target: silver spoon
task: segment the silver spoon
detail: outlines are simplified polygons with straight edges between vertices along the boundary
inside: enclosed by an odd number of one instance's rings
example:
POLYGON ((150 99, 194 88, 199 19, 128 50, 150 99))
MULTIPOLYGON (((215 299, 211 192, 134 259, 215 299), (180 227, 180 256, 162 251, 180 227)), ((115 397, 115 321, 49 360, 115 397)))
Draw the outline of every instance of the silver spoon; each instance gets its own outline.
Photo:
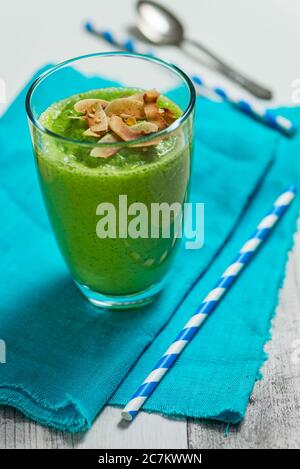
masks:
POLYGON ((272 91, 260 85, 247 77, 230 66, 203 45, 195 40, 187 38, 184 33, 184 28, 180 21, 167 9, 153 1, 147 0, 139 0, 136 5, 138 16, 138 21, 137 25, 141 34, 151 42, 157 45, 173 45, 179 47, 185 42, 191 44, 199 49, 216 62, 220 71, 226 76, 247 90, 255 96, 262 99, 272 99, 272 91))

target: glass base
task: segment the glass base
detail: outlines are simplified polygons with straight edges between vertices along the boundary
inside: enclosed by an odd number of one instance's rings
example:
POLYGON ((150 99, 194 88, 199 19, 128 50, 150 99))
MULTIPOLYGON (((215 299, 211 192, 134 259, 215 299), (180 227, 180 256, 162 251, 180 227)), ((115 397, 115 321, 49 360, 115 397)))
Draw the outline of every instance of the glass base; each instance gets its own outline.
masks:
POLYGON ((99 308, 110 309, 126 309, 142 307, 151 303, 155 300, 163 288, 164 282, 162 281, 152 286, 147 289, 140 292, 134 294, 122 295, 108 295, 99 293, 92 290, 88 287, 75 281, 75 282, 79 289, 86 299, 95 306, 99 308))

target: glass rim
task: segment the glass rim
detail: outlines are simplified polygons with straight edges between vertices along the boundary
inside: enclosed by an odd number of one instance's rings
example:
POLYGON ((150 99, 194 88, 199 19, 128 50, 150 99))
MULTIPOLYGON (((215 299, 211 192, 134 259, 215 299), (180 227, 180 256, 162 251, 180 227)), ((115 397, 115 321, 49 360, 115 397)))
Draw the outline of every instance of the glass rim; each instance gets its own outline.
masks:
POLYGON ((25 106, 27 115, 32 124, 43 133, 58 139, 66 143, 70 143, 86 147, 127 147, 139 143, 148 142, 159 137, 163 137, 178 129, 189 116, 195 107, 196 95, 195 88, 191 80, 185 72, 175 65, 168 63, 163 60, 148 55, 116 51, 105 52, 86 54, 69 59, 51 67, 34 80, 26 95, 25 106), (190 97, 188 105, 181 116, 177 119, 167 128, 157 132, 139 138, 134 140, 117 142, 107 143, 89 142, 81 140, 69 138, 52 131, 43 126, 39 120, 34 115, 31 106, 32 95, 39 84, 43 82, 46 78, 65 66, 83 59, 87 59, 97 57, 113 57, 118 56, 135 58, 152 62, 165 67, 173 72, 183 80, 190 92, 190 97))

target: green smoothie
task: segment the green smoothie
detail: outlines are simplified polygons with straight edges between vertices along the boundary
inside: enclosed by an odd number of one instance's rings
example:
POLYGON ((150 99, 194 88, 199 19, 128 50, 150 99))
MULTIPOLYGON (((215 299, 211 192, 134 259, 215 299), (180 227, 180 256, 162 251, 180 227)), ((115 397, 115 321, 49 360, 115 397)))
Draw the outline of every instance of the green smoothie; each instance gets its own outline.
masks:
MULTIPOLYGON (((127 195, 127 206, 137 202, 143 203, 149 209, 149 234, 151 222, 151 204, 165 202, 169 204, 176 202, 182 204, 186 201, 190 172, 191 143, 183 130, 176 131, 150 145, 140 146, 130 145, 126 147, 122 146, 108 158, 96 158, 91 155, 91 146, 77 145, 73 140, 95 143, 99 139, 86 134, 87 121, 79 118, 73 105, 80 100, 93 98, 111 101, 121 97, 127 97, 141 91, 121 88, 107 88, 69 97, 50 106, 40 117, 41 124, 54 133, 71 139, 67 141, 44 134, 42 143, 35 140, 35 150, 41 186, 48 213, 59 247, 72 275, 77 282, 88 287, 93 291, 108 295, 125 295, 143 291, 159 282, 165 275, 175 251, 176 239, 173 235, 168 238, 158 237, 139 238, 120 237, 118 229, 119 203, 119 195, 127 195), (112 204, 116 207, 117 237, 99 238, 95 229, 100 218, 96 212, 99 205, 104 202, 112 204)), ((166 97, 160 96, 158 102, 159 108, 171 110, 174 116, 179 117, 182 111, 166 97)), ((129 215, 128 222, 134 217, 129 215)))

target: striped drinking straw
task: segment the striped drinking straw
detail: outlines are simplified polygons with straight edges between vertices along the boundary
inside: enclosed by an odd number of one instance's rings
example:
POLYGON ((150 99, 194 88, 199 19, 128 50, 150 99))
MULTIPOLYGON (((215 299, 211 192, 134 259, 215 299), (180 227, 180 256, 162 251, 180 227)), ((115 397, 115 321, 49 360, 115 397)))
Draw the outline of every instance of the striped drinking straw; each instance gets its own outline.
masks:
MULTIPOLYGON (((213 87, 209 85, 198 75, 191 75, 191 77, 197 90, 201 95, 203 89, 210 90, 220 98, 229 103, 242 112, 258 120, 266 125, 275 129, 289 136, 293 135, 296 132, 297 128, 292 121, 281 115, 271 110, 264 107, 257 103, 242 99, 237 98, 227 91, 222 87, 213 87)), ((158 57, 153 50, 142 48, 136 45, 136 41, 131 38, 122 38, 108 30, 97 30, 90 21, 85 24, 85 29, 90 33, 99 37, 100 37, 110 44, 118 48, 132 53, 136 53, 158 57)))
POLYGON ((232 285, 245 266, 249 263, 257 249, 267 237, 277 222, 283 215, 294 198, 296 194, 296 188, 293 186, 279 196, 275 202, 272 209, 261 221, 252 237, 243 245, 233 263, 229 265, 220 278, 214 289, 210 291, 194 314, 185 325, 174 341, 159 360, 156 364, 152 371, 137 390, 121 413, 124 420, 131 421, 134 419, 138 412, 182 352, 198 331, 200 327, 207 318, 213 311, 219 303, 221 299, 232 285))

